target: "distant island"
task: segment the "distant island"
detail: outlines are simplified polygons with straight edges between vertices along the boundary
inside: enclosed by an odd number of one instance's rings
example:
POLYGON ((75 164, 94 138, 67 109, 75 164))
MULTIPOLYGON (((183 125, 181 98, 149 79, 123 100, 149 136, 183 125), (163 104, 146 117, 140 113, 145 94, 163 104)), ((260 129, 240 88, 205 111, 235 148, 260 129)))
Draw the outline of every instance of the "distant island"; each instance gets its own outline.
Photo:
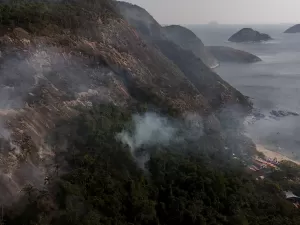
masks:
POLYGON ((234 42, 256 42, 267 41, 272 39, 268 34, 257 32, 259 31, 254 30, 251 28, 244 28, 242 29, 236 33, 232 35, 229 39, 229 41, 234 42))
POLYGON ((206 25, 212 26, 216 26, 220 24, 216 21, 211 21, 206 25))
POLYGON ((221 62, 240 63, 253 63, 257 62, 262 61, 260 58, 250 53, 236 49, 230 47, 220 46, 207 46, 206 48, 215 58, 221 62))
POLYGON ((284 33, 299 33, 300 31, 300 24, 297 24, 287 29, 284 33))

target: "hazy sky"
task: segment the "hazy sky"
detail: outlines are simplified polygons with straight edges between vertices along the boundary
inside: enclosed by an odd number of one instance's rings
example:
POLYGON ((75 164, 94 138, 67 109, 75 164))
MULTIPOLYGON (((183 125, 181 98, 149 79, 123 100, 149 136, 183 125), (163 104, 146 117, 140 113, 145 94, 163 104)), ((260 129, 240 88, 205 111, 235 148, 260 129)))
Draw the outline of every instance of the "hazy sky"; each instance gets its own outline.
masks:
POLYGON ((220 23, 234 24, 247 23, 262 23, 267 24, 272 23, 295 23, 300 22, 300 0, 125 0, 138 5, 144 8, 152 14, 160 23, 167 24, 173 23, 182 24, 194 24, 207 23, 211 21, 217 21, 220 23))

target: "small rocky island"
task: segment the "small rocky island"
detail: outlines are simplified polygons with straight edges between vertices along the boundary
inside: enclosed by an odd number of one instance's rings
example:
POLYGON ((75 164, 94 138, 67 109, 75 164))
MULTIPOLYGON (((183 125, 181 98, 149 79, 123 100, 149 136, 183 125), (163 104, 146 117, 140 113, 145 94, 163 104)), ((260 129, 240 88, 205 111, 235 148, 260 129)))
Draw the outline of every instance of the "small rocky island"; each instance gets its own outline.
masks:
POLYGON ((259 57, 250 53, 236 49, 230 47, 222 46, 207 46, 206 48, 217 60, 221 62, 236 63, 253 63, 257 62, 262 61, 259 57))
POLYGON ((300 24, 297 24, 287 29, 284 33, 299 33, 300 31, 300 24))
POLYGON ((244 42, 258 42, 272 40, 272 38, 267 34, 256 31, 251 28, 244 28, 242 29, 230 37, 229 40, 231 42, 239 42, 237 43, 244 42))

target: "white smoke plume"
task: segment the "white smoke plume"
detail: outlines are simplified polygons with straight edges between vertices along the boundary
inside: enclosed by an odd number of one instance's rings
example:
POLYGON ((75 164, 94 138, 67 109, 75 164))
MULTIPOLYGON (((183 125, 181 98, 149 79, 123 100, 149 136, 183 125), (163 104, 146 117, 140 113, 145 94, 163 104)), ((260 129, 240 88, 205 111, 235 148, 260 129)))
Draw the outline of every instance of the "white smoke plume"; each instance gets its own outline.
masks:
POLYGON ((168 145, 175 137, 178 130, 171 122, 171 121, 164 117, 160 117, 159 115, 155 113, 148 112, 142 115, 133 115, 132 124, 133 122, 133 128, 131 132, 129 130, 125 130, 118 134, 117 138, 129 146, 132 152, 137 149, 143 146, 147 147, 151 147, 157 145, 168 145))
POLYGON ((138 162, 143 168, 145 163, 148 159, 149 155, 147 151, 140 151, 142 149, 160 146, 161 147, 166 147, 170 145, 182 144, 187 140, 194 140, 200 138, 204 133, 204 128, 203 121, 202 117, 197 114, 187 113, 182 120, 176 119, 178 120, 171 119, 152 112, 145 112, 147 113, 133 115, 131 123, 131 127, 124 130, 121 133, 117 134, 117 139, 123 143, 123 144, 128 145, 134 157, 138 158, 138 162))

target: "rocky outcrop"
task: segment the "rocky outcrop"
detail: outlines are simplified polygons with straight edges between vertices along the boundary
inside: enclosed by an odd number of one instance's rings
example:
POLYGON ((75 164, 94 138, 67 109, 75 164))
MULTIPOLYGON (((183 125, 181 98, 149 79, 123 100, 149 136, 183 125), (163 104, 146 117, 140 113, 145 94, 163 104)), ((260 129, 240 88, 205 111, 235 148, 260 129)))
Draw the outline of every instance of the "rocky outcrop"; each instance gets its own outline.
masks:
POLYGON ((206 49, 202 41, 190 30, 184 27, 177 25, 170 25, 172 26, 167 26, 163 27, 163 30, 166 37, 182 48, 186 50, 192 51, 196 57, 200 58, 208 67, 213 68, 214 68, 218 66, 218 62, 208 49, 206 49))
POLYGON ((289 28, 285 31, 283 32, 286 33, 299 33, 300 31, 300 24, 297 24, 289 28))
POLYGON ((231 47, 219 46, 209 46, 205 48, 212 53, 215 58, 221 62, 240 63, 253 63, 257 62, 262 61, 260 58, 250 53, 232 48, 231 47))
POLYGON ((244 28, 242 29, 233 35, 229 38, 229 41, 234 42, 256 42, 267 41, 272 39, 268 34, 262 33, 259 32, 254 30, 251 28, 244 28))

